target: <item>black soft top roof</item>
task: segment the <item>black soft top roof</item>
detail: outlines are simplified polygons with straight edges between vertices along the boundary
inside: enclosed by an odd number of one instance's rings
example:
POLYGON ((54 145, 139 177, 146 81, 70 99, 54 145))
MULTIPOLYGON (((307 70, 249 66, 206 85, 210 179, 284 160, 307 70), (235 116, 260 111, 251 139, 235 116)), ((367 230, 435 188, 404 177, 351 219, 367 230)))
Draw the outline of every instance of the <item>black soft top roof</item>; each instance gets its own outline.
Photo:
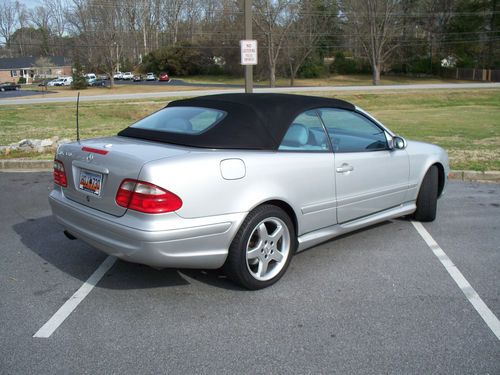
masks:
POLYGON ((298 95, 284 94, 224 94, 204 96, 170 102, 166 107, 174 107, 183 106, 213 108, 225 111, 227 115, 216 125, 197 135, 148 130, 130 127, 121 131, 118 135, 189 146, 220 149, 251 149, 276 150, 293 120, 300 114, 308 110, 318 108, 339 108, 353 111, 355 107, 350 103, 336 99, 298 95))

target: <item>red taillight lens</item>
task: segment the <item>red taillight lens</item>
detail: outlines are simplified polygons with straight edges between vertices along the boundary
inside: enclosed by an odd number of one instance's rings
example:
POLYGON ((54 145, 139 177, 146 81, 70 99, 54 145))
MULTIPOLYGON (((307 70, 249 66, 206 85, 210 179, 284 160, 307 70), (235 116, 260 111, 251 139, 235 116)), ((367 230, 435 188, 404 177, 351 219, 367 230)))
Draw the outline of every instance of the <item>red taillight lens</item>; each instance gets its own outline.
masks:
POLYGON ((121 184, 119 188, 115 199, 117 204, 123 207, 141 212, 154 214, 170 212, 178 210, 182 205, 182 201, 177 195, 155 185, 147 182, 126 179, 121 184))
POLYGON ((57 160, 54 160, 53 171, 53 176, 55 184, 59 185, 63 187, 67 187, 67 180, 65 171, 63 163, 57 160))

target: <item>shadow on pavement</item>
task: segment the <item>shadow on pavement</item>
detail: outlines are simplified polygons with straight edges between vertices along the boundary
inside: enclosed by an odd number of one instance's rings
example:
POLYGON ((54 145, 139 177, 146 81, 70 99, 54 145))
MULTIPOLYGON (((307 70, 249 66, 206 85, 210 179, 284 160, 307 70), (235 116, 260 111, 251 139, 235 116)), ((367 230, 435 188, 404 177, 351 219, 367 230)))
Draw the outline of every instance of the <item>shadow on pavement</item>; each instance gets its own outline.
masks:
MULTIPOLYGON (((36 254, 43 260, 43 264, 50 264, 67 274, 84 282, 93 273, 106 257, 107 255, 80 240, 69 240, 63 233, 62 227, 56 221, 52 215, 35 219, 29 219, 13 226, 14 231, 19 235, 21 243, 36 254)), ((143 265, 118 260, 99 283, 97 287, 113 289, 141 289, 187 285, 191 284, 187 277, 218 288, 233 290, 242 290, 233 284, 218 270, 185 270, 165 269, 159 270, 143 265)))

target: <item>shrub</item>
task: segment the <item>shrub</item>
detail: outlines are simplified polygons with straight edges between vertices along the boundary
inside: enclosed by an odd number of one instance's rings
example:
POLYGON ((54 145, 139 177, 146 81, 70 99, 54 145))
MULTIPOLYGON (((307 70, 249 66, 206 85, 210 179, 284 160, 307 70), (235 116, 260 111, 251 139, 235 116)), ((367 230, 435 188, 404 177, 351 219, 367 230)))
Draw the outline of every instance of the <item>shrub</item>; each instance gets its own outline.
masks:
POLYGON ((18 84, 25 84, 26 82, 26 78, 24 77, 20 77, 18 80, 18 84))
POLYGON ((346 58, 343 53, 340 52, 335 55, 335 59, 334 61, 330 66, 330 72, 332 73, 343 74, 353 74, 357 72, 356 62, 352 59, 346 59, 346 58))
POLYGON ((73 66, 73 71, 72 76, 73 80, 71 84, 71 88, 77 90, 86 89, 87 87, 87 82, 83 76, 84 72, 83 73, 83 68, 79 62, 75 62, 73 66))
POLYGON ((303 78, 317 78, 321 77, 325 75, 325 67, 323 61, 319 57, 307 59, 298 72, 298 77, 303 78))
POLYGON ((145 56, 141 65, 140 70, 145 73, 150 72, 158 73, 164 71, 171 75, 180 76, 205 74, 211 71, 220 72, 220 69, 216 68, 211 55, 207 52, 200 49, 190 44, 185 43, 178 46, 169 47, 156 50, 145 56))

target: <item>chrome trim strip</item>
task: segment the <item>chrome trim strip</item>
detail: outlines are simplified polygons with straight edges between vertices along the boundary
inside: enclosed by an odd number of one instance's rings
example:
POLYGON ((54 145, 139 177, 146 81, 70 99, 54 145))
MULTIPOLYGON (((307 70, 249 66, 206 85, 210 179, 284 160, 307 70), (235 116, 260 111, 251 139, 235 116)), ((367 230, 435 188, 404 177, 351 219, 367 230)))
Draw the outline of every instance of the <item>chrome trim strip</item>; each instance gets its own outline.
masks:
POLYGON ((335 208, 337 203, 334 199, 333 201, 329 201, 317 203, 310 204, 301 208, 301 211, 303 215, 310 214, 316 212, 333 208, 335 208))
POLYGON ((347 196, 337 200, 337 204, 339 207, 353 203, 357 203, 377 197, 377 198, 396 193, 408 191, 408 182, 400 185, 394 185, 388 188, 374 191, 370 191, 369 193, 363 194, 353 195, 347 196))
POLYGON ((105 174, 109 174, 109 169, 104 167, 100 166, 94 164, 86 163, 76 160, 72 161, 72 166, 75 167, 83 168, 87 170, 99 172, 105 174))

